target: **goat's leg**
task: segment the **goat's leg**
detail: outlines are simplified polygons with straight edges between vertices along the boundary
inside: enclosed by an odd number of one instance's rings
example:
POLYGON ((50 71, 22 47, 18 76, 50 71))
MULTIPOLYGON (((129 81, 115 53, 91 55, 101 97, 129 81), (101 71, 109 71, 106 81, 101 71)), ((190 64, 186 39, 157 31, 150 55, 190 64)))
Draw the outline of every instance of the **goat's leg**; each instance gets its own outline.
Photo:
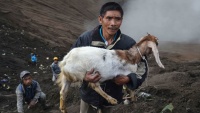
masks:
POLYGON ((132 102, 137 101, 136 92, 135 91, 130 89, 125 85, 122 87, 124 87, 124 91, 126 95, 127 96, 123 98, 125 99, 128 99, 132 102))
POLYGON ((93 89, 103 97, 110 103, 113 104, 117 104, 117 100, 110 96, 102 90, 99 83, 89 83, 89 86, 93 89))
POLYGON ((63 79, 62 82, 62 86, 60 92, 60 109, 62 113, 67 113, 67 110, 65 105, 65 101, 67 94, 69 88, 71 83, 67 81, 65 80, 67 79, 63 79))
POLYGON ((127 89, 130 96, 130 101, 132 102, 137 101, 137 98, 135 94, 135 91, 128 89, 127 89))

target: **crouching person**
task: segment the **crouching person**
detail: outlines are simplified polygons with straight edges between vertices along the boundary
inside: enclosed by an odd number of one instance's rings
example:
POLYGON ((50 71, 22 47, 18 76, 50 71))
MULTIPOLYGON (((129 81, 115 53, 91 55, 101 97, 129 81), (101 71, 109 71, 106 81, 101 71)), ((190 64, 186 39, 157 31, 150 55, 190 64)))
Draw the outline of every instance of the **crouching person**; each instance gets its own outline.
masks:
POLYGON ((48 108, 48 106, 46 106, 46 96, 42 91, 38 82, 32 79, 31 73, 28 71, 22 71, 20 74, 21 83, 17 86, 16 90, 17 102, 17 111, 20 113, 24 113, 23 105, 25 102, 28 106, 28 109, 30 109, 34 107, 37 103, 40 103, 42 106, 44 110, 48 108))

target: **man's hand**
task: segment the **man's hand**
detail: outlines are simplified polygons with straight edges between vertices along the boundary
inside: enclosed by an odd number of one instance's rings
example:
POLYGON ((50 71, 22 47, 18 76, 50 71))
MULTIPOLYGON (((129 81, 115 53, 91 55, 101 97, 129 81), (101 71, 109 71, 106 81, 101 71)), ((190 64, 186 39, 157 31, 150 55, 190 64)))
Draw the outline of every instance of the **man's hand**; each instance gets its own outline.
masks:
POLYGON ((85 81, 94 83, 98 82, 101 78, 100 73, 99 72, 95 72, 94 74, 94 69, 91 69, 89 72, 88 70, 84 78, 85 81))
POLYGON ((37 103, 37 99, 32 99, 28 106, 28 109, 34 107, 36 104, 37 103))
POLYGON ((118 85, 122 85, 128 83, 130 80, 128 76, 120 75, 119 75, 114 78, 114 82, 118 85))

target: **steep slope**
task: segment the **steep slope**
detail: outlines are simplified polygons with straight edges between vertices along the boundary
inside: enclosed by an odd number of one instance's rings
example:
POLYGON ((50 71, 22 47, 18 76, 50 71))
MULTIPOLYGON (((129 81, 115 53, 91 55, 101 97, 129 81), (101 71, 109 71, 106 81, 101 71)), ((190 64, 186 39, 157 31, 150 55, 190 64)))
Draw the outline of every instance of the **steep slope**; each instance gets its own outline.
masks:
MULTIPOLYGON (((6 73, 11 79, 11 90, 4 90, 0 89, 0 109, 1 113, 17 113, 16 108, 16 103, 15 88, 20 81, 19 78, 19 73, 23 70, 28 70, 32 72, 34 79, 38 81, 41 85, 42 90, 47 94, 47 102, 53 106, 45 112, 39 108, 27 110, 25 106, 26 113, 60 113, 59 108, 59 90, 58 86, 54 86, 51 80, 52 74, 49 66, 52 62, 52 57, 57 56, 62 59, 69 49, 70 45, 77 37, 83 31, 87 29, 86 23, 92 25, 92 20, 96 18, 100 3, 108 0, 103 0, 99 3, 94 0, 47 0, 1 0, 0 3, 0 57, 1 61, 0 66, 0 78, 6 73), (38 58, 38 66, 32 66, 28 63, 30 59, 29 54, 33 52, 36 53, 38 58)), ((147 98, 139 97, 137 102, 127 105, 120 104, 114 108, 114 113, 160 113, 164 107, 171 102, 174 108, 172 113, 199 113, 200 111, 200 91, 199 87, 200 83, 200 53, 198 49, 200 45, 172 43, 171 42, 163 45, 160 49, 166 52, 160 52, 161 60, 165 66, 165 70, 158 68, 158 67, 153 58, 149 58, 149 64, 150 70, 148 78, 146 80, 148 87, 145 83, 140 87, 140 91, 151 94, 151 98, 147 98), (194 52, 190 50, 195 50, 195 54, 194 52)), ((79 87, 70 87, 69 95, 66 100, 67 106, 70 113, 78 113, 80 100, 79 91, 79 87)), ((122 2, 125 0, 111 0, 122 2)), ((170 111, 165 111, 165 113, 171 113, 170 111)))
MULTIPOLYGON (((97 18, 99 9, 100 9, 101 4, 105 2, 106 0, 99 1, 93 0, 38 0, 13 0, 9 1, 5 0, 1 0, 0 3, 0 19, 6 21, 23 28, 24 29, 31 35, 37 38, 42 39, 49 42, 54 45, 57 45, 66 46, 66 44, 72 44, 81 33, 86 30, 86 26, 92 23, 90 22, 97 18)), ((123 0, 121 0, 114 0, 119 2, 123 0)))

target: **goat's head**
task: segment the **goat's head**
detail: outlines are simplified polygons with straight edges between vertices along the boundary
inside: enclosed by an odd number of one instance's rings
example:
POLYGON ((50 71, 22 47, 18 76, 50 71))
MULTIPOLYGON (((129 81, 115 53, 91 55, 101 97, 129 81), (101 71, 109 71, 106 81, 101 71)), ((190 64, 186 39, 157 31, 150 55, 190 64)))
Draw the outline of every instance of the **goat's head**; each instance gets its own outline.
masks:
POLYGON ((142 47, 143 47, 145 51, 144 50, 144 55, 148 55, 152 53, 154 51, 152 50, 156 45, 156 49, 158 45, 158 38, 148 33, 147 32, 147 36, 142 37, 138 43, 137 42, 137 46, 142 47))
POLYGON ((137 43, 137 46, 144 46, 145 50, 144 55, 148 55, 152 53, 152 51, 155 58, 158 65, 162 68, 164 68, 163 64, 161 62, 159 57, 159 53, 157 48, 158 44, 158 38, 154 36, 149 34, 148 32, 147 35, 147 36, 140 38, 142 39, 138 42, 140 43, 137 43))

